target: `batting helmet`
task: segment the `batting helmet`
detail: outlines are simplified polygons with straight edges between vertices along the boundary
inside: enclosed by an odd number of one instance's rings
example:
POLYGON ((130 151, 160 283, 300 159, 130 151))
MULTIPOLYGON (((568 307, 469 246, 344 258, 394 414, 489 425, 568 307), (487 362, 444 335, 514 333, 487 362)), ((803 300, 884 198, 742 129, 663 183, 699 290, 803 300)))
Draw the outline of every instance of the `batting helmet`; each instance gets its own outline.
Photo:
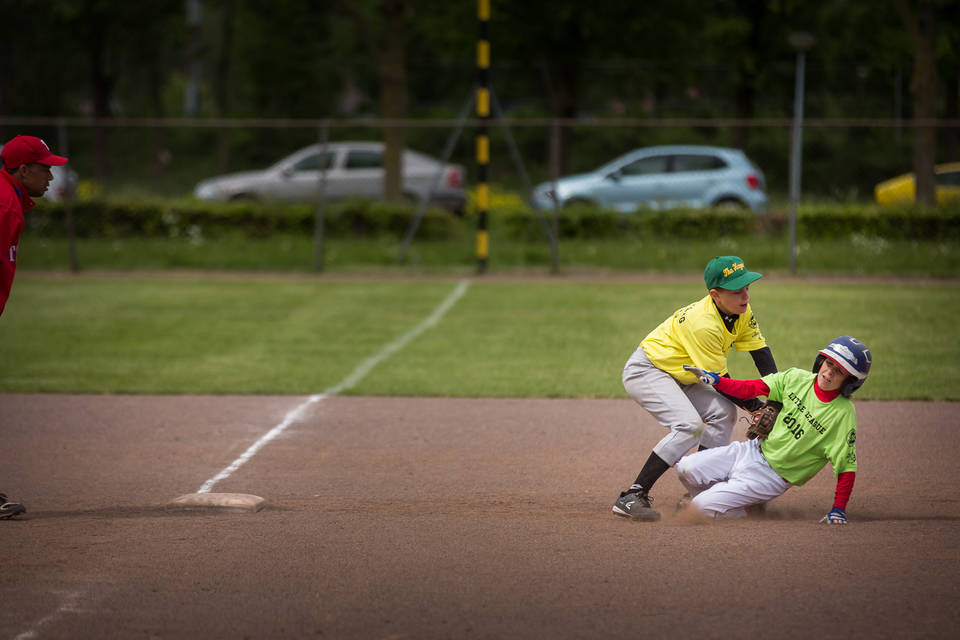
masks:
POLYGON ((818 352, 813 369, 814 374, 818 372, 825 358, 828 357, 852 377, 846 380, 841 387, 841 394, 849 398, 865 381, 871 367, 872 357, 870 350, 860 341, 850 336, 841 336, 831 341, 829 345, 818 352))

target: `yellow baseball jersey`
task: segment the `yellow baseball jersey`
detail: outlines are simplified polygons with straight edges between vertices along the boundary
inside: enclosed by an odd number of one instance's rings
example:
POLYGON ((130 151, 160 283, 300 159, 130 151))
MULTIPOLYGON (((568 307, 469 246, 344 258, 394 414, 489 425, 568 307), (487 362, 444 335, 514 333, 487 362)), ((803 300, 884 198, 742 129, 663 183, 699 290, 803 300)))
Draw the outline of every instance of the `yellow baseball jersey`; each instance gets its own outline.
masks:
POLYGON ((727 356, 733 348, 739 351, 750 351, 763 348, 766 344, 750 306, 737 320, 732 331, 728 331, 712 299, 709 294, 702 299, 679 309, 646 336, 640 345, 651 362, 658 368, 670 374, 681 384, 691 384, 698 381, 696 377, 682 368, 683 364, 691 364, 702 369, 720 374, 727 374, 727 356))

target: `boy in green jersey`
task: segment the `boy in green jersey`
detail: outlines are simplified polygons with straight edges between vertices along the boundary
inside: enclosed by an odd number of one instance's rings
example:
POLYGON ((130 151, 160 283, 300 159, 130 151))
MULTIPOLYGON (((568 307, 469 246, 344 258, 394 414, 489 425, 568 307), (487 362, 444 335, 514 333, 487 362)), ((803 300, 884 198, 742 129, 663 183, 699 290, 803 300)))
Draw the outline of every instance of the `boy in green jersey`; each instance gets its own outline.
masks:
POLYGON ((812 373, 793 368, 752 381, 733 380, 693 366, 684 367, 699 378, 701 382, 729 395, 744 398, 765 395, 771 401, 781 402, 783 406, 768 436, 691 454, 676 464, 680 480, 692 496, 692 504, 702 513, 715 517, 744 517, 747 507, 766 502, 782 494, 792 486, 802 486, 830 461, 837 479, 834 506, 820 522, 847 524, 846 508, 855 480, 857 461, 855 446, 857 429, 856 414, 850 397, 865 381, 872 363, 872 354, 863 343, 851 336, 841 336, 817 353, 812 373))

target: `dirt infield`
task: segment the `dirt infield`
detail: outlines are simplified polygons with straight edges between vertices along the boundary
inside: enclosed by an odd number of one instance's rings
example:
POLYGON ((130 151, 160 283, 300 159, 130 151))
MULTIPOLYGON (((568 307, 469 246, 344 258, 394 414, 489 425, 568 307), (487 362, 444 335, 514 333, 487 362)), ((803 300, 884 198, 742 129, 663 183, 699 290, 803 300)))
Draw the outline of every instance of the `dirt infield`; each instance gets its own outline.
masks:
POLYGON ((953 637, 960 624, 960 528, 958 404, 859 402, 858 474, 846 528, 816 523, 832 504, 834 481, 828 467, 805 487, 792 489, 771 504, 763 518, 708 522, 672 510, 683 490, 671 470, 652 493, 665 518, 657 523, 632 523, 609 513, 618 492, 633 479, 663 430, 630 400, 519 400, 332 397, 323 400, 212 490, 262 495, 269 506, 255 514, 166 511, 164 503, 201 487, 306 399, 302 397, 199 397, 0 395, 0 440, 4 449, 0 489, 28 504, 27 518, 0 522, 0 638, 538 638, 681 637, 850 638, 953 637))

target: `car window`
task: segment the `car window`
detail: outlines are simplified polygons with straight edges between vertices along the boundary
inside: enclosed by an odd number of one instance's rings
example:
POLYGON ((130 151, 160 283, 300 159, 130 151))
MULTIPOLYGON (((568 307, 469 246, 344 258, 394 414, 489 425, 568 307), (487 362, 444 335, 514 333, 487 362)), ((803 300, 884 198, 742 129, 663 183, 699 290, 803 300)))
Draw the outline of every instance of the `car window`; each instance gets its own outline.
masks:
POLYGON ((620 172, 624 175, 644 175, 662 173, 667 172, 667 162, 668 156, 652 156, 643 158, 637 160, 624 166, 620 172))
POLYGON ((712 170, 723 168, 727 166, 723 159, 717 156, 709 155, 674 155, 673 172, 682 172, 712 170))
POLYGON ((938 185, 945 186, 956 186, 960 187, 960 171, 951 171, 938 174, 936 182, 938 185))
POLYGON ((345 167, 349 169, 374 168, 382 168, 382 152, 377 151, 355 150, 351 150, 348 154, 345 167))
POLYGON ((334 151, 328 151, 324 154, 325 162, 321 168, 319 161, 321 157, 321 153, 312 154, 301 159, 293 165, 293 170, 297 172, 306 171, 317 171, 323 169, 330 169, 334 156, 334 151))

